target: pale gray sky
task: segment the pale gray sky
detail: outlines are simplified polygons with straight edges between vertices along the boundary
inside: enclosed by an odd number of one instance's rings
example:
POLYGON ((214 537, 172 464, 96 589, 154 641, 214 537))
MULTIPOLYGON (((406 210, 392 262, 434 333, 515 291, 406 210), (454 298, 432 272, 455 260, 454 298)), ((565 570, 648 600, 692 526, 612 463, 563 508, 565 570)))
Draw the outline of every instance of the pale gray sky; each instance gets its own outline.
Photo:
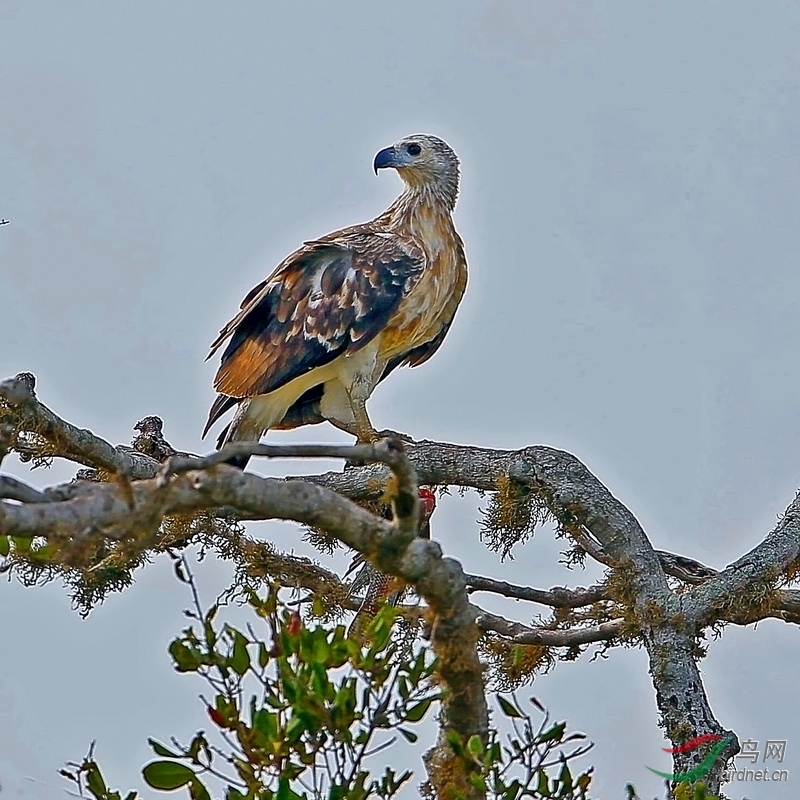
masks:
MULTIPOLYGON (((447 343, 428 365, 392 375, 371 401, 375 423, 427 438, 509 447, 541 443, 574 451, 637 515, 655 544, 721 568, 766 534, 800 483, 800 423, 797 373, 800 185, 800 8, 795 1, 535 2, 255 2, 0 0, 0 216, 12 221, 0 230, 0 376, 33 370, 41 399, 74 422, 123 443, 140 417, 157 412, 175 446, 198 451, 215 365, 203 363, 208 344, 250 287, 303 240, 376 215, 399 191, 396 176, 370 172, 373 153, 405 134, 423 130, 447 138, 463 159, 462 193, 456 216, 470 260, 470 286, 447 343)), ((94 739, 114 785, 138 786, 138 770, 148 757, 147 736, 184 735, 204 725, 197 684, 171 673, 164 647, 181 626, 186 596, 162 560, 142 571, 135 586, 81 621, 61 588, 31 589, 5 584, 0 677, 0 782, 11 798, 59 797, 57 769, 94 739)), ((626 650, 600 662, 561 665, 529 691, 596 741, 597 789, 603 798, 621 797, 626 780, 648 797, 661 789, 643 764, 668 769, 644 655, 626 650)), ((702 665, 718 719, 745 739, 787 739, 788 785, 729 786, 731 797, 795 798, 800 784, 800 724, 791 667, 800 656, 796 630, 770 621, 750 630, 727 630, 702 665)), ((501 565, 477 540, 478 499, 455 497, 436 512, 435 533, 466 568, 541 586, 591 582, 596 572, 566 574, 547 530, 501 565)), ((209 600, 228 577, 226 566, 207 562, 198 571, 209 600)), ((291 527, 263 528, 287 550, 299 539, 291 527)), ((33 477, 40 483, 68 477, 73 471, 59 466, 33 477)), ((338 434, 321 427, 301 433, 306 440, 337 440, 338 434)), ((536 611, 519 604, 512 609, 526 620, 536 611)))

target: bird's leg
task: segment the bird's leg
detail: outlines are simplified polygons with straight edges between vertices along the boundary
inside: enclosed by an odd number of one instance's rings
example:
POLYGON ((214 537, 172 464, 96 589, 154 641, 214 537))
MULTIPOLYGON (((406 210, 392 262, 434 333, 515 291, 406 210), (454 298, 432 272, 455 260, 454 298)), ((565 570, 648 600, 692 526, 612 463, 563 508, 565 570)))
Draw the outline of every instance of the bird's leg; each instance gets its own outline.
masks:
POLYGON ((330 417, 326 419, 336 428, 356 437, 358 436, 358 431, 354 422, 350 421, 346 421, 330 417))
POLYGON ((381 436, 371 423, 366 408, 366 399, 351 395, 350 399, 355 423, 357 443, 362 444, 368 444, 376 442, 380 440, 381 436))
POLYGON ((375 429, 370 420, 366 408, 365 401, 359 402, 357 398, 355 400, 351 399, 351 405, 355 422, 355 426, 347 426, 346 430, 357 437, 357 443, 373 443, 388 438, 398 439, 410 443, 414 442, 413 438, 408 435, 390 429, 386 429, 379 431, 375 429))
POLYGON ((349 432, 356 434, 358 444, 368 444, 376 442, 381 438, 371 422, 366 407, 366 403, 375 384, 370 373, 376 371, 373 367, 367 374, 354 373, 352 381, 344 386, 345 391, 352 416, 352 427, 349 432))
POLYGON ((366 402, 372 389, 370 380, 358 375, 353 375, 349 385, 344 384, 339 380, 330 381, 325 384, 320 409, 323 417, 336 427, 356 437, 358 443, 372 443, 380 438, 372 425, 366 410, 366 402))

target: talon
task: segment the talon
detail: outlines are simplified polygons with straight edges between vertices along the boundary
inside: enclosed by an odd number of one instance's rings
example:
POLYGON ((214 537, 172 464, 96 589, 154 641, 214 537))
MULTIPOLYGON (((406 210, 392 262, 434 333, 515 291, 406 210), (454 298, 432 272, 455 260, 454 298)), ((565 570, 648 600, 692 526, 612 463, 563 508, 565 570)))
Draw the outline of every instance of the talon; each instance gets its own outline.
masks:
POLYGON ((383 438, 385 438, 382 433, 380 433, 374 429, 370 429, 365 432, 357 434, 355 445, 369 445, 377 443, 383 438))

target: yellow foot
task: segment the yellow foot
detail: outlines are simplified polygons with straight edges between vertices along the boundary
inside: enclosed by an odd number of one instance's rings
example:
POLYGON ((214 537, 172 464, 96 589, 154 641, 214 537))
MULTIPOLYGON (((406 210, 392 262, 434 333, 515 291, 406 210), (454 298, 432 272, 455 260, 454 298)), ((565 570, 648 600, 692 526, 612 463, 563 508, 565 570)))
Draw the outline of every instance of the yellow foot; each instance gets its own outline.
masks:
MULTIPOLYGON (((364 432, 356 434, 356 440, 354 444, 357 446, 362 445, 371 445, 380 441, 385 437, 375 429, 371 428, 364 432)), ((350 459, 345 462, 345 469, 365 466, 369 462, 358 459, 350 459)))

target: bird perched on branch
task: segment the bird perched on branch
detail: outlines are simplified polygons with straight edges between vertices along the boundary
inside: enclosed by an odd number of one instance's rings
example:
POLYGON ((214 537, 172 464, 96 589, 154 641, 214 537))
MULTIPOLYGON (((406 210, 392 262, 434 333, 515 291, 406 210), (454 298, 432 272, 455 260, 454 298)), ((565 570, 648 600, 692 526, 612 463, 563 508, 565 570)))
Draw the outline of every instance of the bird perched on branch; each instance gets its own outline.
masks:
POLYGON ((306 242, 245 297, 239 313, 224 327, 212 345, 209 357, 226 344, 213 385, 219 394, 211 408, 204 432, 228 410, 236 407, 234 418, 218 438, 218 447, 233 441, 258 441, 269 429, 288 429, 327 420, 366 443, 380 438, 367 413, 366 403, 377 384, 399 365, 417 366, 428 360, 443 343, 467 285, 467 267, 463 244, 451 220, 459 188, 459 160, 448 144, 433 135, 421 134, 406 137, 375 155, 373 169, 395 168, 406 186, 387 210, 373 220, 306 242))
MULTIPOLYGON (((345 574, 345 578, 357 571, 347 595, 351 597, 359 597, 364 590, 364 595, 357 613, 348 631, 348 635, 359 635, 369 624, 377 613, 383 603, 397 605, 405 592, 405 584, 398 578, 383 573, 374 567, 359 553, 353 559, 345 574)), ((427 539, 431 538, 430 519, 436 507, 436 496, 430 488, 422 487, 419 489, 420 513, 418 536, 427 539)))

